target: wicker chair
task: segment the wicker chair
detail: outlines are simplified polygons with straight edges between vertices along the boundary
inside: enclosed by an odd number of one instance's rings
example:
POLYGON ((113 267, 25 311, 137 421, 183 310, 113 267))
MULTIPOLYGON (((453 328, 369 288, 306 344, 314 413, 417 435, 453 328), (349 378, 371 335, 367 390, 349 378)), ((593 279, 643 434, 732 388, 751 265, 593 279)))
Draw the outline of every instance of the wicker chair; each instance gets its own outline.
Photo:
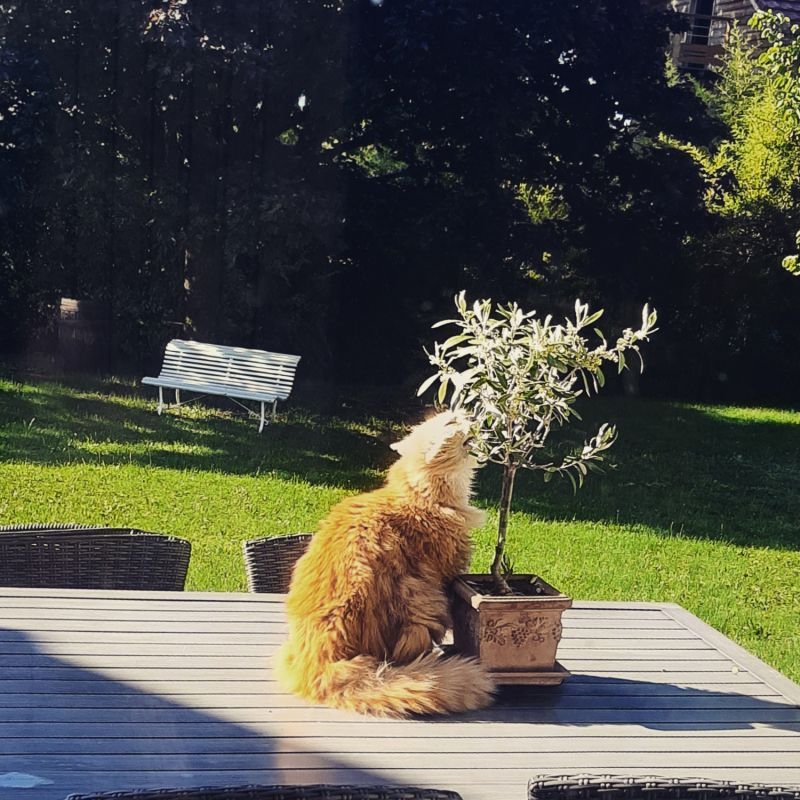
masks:
POLYGON ((424 788, 383 786, 349 786, 309 785, 305 786, 243 786, 223 788, 147 790, 127 792, 116 792, 87 795, 71 795, 65 800, 462 800, 456 792, 424 788))
POLYGON ((549 777, 545 776, 536 777, 529 782, 528 791, 529 800, 721 800, 726 797, 741 800, 800 800, 800 786, 784 787, 761 784, 738 784, 733 782, 678 778, 644 777, 630 777, 615 775, 581 775, 549 777))
POLYGON ((68 524, 33 524, 0 527, 0 587, 67 588, 179 591, 183 589, 192 547, 188 541, 174 537, 125 528, 106 528, 68 524))
POLYGON ((288 591, 294 565, 300 556, 304 554, 312 537, 311 534, 301 533, 285 536, 267 537, 246 541, 243 544, 249 591, 254 592, 284 593, 288 591))

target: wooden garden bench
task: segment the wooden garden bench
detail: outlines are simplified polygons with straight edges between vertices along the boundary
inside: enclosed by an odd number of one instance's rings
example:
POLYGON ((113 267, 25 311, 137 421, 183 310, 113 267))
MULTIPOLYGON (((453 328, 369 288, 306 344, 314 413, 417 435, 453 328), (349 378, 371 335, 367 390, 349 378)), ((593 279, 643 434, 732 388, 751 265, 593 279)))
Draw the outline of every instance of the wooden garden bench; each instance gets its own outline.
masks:
POLYGON ((174 339, 167 344, 160 373, 157 377, 144 377, 141 383, 159 387, 158 414, 162 413, 164 406, 163 388, 174 388, 176 405, 182 405, 180 394, 182 390, 200 393, 191 402, 207 395, 225 396, 252 414, 240 400, 251 400, 261 403, 259 433, 263 430, 265 422, 265 403, 271 403, 274 416, 278 400, 286 400, 290 394, 300 356, 186 340, 174 339))

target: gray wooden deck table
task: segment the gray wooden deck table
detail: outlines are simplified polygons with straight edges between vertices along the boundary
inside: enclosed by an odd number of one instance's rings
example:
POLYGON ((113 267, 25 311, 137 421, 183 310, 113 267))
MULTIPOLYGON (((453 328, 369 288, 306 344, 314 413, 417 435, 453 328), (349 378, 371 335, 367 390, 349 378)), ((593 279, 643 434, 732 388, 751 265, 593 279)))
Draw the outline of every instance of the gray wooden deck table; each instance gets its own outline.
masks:
POLYGON ((528 776, 544 773, 606 772, 800 783, 800 688, 675 604, 579 602, 567 613, 559 657, 574 674, 562 687, 517 689, 506 694, 492 710, 439 720, 385 721, 311 706, 280 691, 270 673, 270 660, 285 631, 281 596, 268 595, 0 589, 0 799, 5 800, 59 800, 69 793, 144 787, 272 783, 395 783, 454 788, 467 800, 524 800, 528 776))

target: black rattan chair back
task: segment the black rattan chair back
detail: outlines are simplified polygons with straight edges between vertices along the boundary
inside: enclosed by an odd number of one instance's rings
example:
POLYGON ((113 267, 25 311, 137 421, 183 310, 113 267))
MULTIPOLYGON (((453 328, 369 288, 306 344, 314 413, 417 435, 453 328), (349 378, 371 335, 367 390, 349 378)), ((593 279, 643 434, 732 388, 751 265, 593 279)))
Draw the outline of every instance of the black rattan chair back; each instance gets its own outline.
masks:
POLYGON ((88 795, 70 795, 66 800, 462 800, 456 792, 424 788, 389 786, 351 786, 309 785, 305 786, 248 786, 196 789, 171 789, 105 793, 88 795))
POLYGON ((33 524, 0 527, 0 586, 10 587, 151 590, 181 591, 184 587, 191 551, 190 542, 179 538, 127 528, 107 528, 65 524, 33 524))
POLYGON ((786 787, 762 784, 740 784, 724 781, 715 781, 692 778, 665 778, 654 776, 638 777, 607 775, 582 774, 569 776, 543 776, 532 779, 528 786, 529 800, 721 800, 728 798, 739 800, 800 800, 800 786, 786 787))
POLYGON ((284 593, 288 592, 294 566, 296 562, 305 552, 312 537, 311 534, 302 533, 284 536, 266 537, 243 542, 243 546, 249 592, 261 592, 284 593))

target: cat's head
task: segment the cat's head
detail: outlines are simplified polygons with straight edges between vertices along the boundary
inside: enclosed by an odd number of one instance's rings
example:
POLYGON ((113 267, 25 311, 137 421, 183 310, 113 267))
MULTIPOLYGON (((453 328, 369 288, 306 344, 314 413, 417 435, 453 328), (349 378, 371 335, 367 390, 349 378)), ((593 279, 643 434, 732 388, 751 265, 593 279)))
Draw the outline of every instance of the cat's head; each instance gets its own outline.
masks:
POLYGON ((444 411, 415 426, 405 438, 391 446, 401 457, 401 461, 405 464, 410 477, 415 476, 421 478, 441 478, 468 497, 473 474, 478 462, 469 452, 470 423, 469 418, 462 411, 444 411))

